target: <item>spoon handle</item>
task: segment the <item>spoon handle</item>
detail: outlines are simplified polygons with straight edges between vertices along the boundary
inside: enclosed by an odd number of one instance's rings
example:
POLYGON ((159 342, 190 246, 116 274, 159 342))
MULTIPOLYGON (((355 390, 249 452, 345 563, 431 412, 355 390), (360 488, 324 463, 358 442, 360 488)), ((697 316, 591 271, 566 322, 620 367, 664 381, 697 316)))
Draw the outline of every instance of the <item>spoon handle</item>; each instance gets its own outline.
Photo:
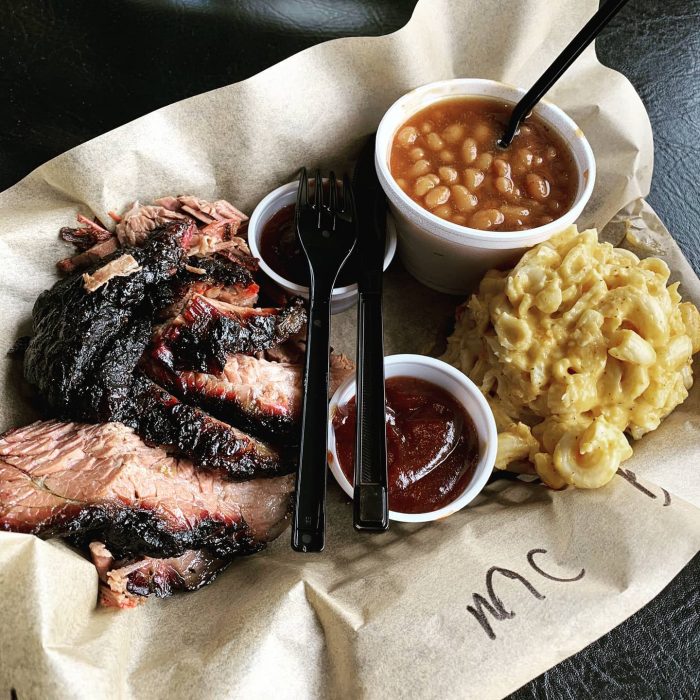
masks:
POLYGON ((557 58, 516 105, 513 110, 510 120, 502 137, 497 144, 503 148, 509 147, 521 121, 530 113, 533 108, 608 23, 629 0, 607 0, 566 47, 557 58))

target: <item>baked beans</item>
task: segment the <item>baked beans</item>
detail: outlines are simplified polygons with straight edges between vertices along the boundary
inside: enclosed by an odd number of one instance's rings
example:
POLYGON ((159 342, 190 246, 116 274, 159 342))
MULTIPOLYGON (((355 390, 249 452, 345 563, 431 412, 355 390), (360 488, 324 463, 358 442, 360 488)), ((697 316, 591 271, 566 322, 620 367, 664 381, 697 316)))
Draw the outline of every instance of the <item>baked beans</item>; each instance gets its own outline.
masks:
POLYGON ((393 141, 390 158, 390 170, 399 185, 413 200, 439 217, 467 227, 496 231, 516 231, 530 229, 553 221, 571 208, 577 189, 577 169, 571 152, 560 136, 542 120, 532 115, 524 121, 508 149, 501 149, 496 142, 503 132, 512 110, 512 104, 490 98, 466 97, 440 101, 415 114, 397 132, 393 141))

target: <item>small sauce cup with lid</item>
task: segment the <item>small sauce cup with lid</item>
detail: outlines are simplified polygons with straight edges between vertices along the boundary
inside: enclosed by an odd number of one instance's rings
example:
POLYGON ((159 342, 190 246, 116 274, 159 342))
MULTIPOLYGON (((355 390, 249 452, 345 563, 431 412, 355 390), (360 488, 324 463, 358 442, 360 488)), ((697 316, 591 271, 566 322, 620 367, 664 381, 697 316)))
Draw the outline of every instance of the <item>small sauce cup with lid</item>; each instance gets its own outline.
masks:
MULTIPOLYGON (((426 109, 458 98, 492 99, 504 104, 516 104, 525 93, 524 89, 485 79, 451 79, 428 84, 409 92, 394 103, 384 115, 378 127, 376 139, 375 164, 380 183, 388 199, 397 226, 399 255, 406 269, 420 282, 438 291, 462 295, 472 291, 487 269, 511 266, 526 249, 544 241, 577 221, 591 195, 595 179, 596 166, 592 150, 582 131, 564 111, 547 100, 541 100, 533 111, 533 117, 566 146, 575 170, 572 205, 553 220, 526 230, 483 230, 469 226, 469 216, 460 224, 434 213, 444 203, 435 196, 443 193, 446 198, 454 183, 461 185, 465 195, 470 183, 464 170, 466 161, 452 164, 464 181, 452 183, 431 170, 424 175, 436 179, 435 192, 425 196, 436 200, 430 208, 423 207, 399 184, 392 173, 391 158, 394 141, 406 123, 426 109)), ((426 142, 426 153, 435 145, 436 151, 442 157, 442 138, 447 146, 451 135, 445 132, 425 133, 420 143, 426 142)), ((450 148, 458 149, 466 144, 458 142, 444 151, 451 158, 450 148)), ((467 123, 465 137, 472 136, 467 123)), ((473 190, 478 202, 480 192, 473 190)), ((421 187, 416 180, 412 187, 421 187)))
MULTIPOLYGON (((296 202, 298 183, 292 182, 281 186, 271 192, 261 200, 252 213, 248 227, 248 242, 252 255, 259 259, 261 270, 290 295, 300 296, 309 299, 309 287, 284 277, 279 271, 273 268, 274 261, 266 259, 263 238, 266 233, 266 227, 280 210, 286 207, 293 213, 293 207, 296 202)), ((341 285, 337 283, 332 292, 331 313, 338 314, 356 305, 358 294, 358 284, 354 282, 348 283, 341 285)), ((396 251, 397 239, 395 224, 391 215, 387 215, 386 244, 383 267, 385 271, 392 261, 396 251)), ((338 280, 343 281, 343 272, 342 268, 338 280)))
MULTIPOLYGON (((393 378, 404 378, 421 380, 447 395, 459 406, 471 421, 475 434, 474 446, 476 451, 471 477, 466 483, 458 482, 461 486, 450 493, 450 500, 439 508, 422 512, 403 512, 392 510, 392 480, 390 472, 389 496, 390 520, 405 522, 423 522, 441 519, 458 511, 470 503, 485 486, 494 467, 497 448, 497 432, 494 417, 486 400, 474 383, 458 370, 442 361, 421 355, 402 354, 385 357, 385 376, 387 381, 393 378)), ((353 498, 353 487, 341 465, 333 419, 339 411, 343 412, 356 393, 355 378, 351 377, 338 388, 330 402, 330 421, 328 437, 328 454, 329 466, 337 482, 349 497, 353 498)))

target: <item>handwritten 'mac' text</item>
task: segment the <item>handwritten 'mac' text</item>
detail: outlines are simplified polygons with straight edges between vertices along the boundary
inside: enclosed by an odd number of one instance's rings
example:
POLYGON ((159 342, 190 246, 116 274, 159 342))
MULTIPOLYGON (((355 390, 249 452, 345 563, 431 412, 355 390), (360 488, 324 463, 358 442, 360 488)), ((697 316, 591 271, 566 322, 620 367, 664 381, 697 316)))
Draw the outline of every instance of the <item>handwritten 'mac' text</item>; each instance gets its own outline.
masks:
MULTIPOLYGON (((539 600, 543 600, 547 597, 542 593, 523 575, 515 571, 503 567, 493 566, 487 571, 485 579, 487 597, 477 593, 473 593, 473 605, 467 605, 467 611, 474 617, 491 640, 495 640, 496 636, 488 615, 492 617, 495 622, 513 618, 517 614, 512 610, 508 609, 503 601, 496 592, 494 578, 498 576, 517 581, 534 597, 539 600)), ((546 571, 536 559, 537 555, 546 554, 548 550, 541 548, 531 549, 527 554, 527 561, 531 569, 539 576, 548 580, 560 583, 571 583, 581 580, 585 575, 585 569, 581 569, 574 577, 560 577, 546 571)))

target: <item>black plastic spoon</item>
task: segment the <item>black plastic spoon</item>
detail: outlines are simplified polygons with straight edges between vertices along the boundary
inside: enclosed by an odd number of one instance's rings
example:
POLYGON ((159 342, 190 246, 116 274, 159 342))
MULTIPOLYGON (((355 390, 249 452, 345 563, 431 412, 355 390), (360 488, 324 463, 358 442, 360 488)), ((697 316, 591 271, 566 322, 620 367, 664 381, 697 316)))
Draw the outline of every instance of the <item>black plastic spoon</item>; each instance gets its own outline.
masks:
POLYGON ((531 112, 534 107, 553 85, 625 4, 629 0, 608 0, 600 8, 537 81, 515 106, 505 131, 498 144, 502 148, 507 148, 514 137, 521 121, 531 112))

